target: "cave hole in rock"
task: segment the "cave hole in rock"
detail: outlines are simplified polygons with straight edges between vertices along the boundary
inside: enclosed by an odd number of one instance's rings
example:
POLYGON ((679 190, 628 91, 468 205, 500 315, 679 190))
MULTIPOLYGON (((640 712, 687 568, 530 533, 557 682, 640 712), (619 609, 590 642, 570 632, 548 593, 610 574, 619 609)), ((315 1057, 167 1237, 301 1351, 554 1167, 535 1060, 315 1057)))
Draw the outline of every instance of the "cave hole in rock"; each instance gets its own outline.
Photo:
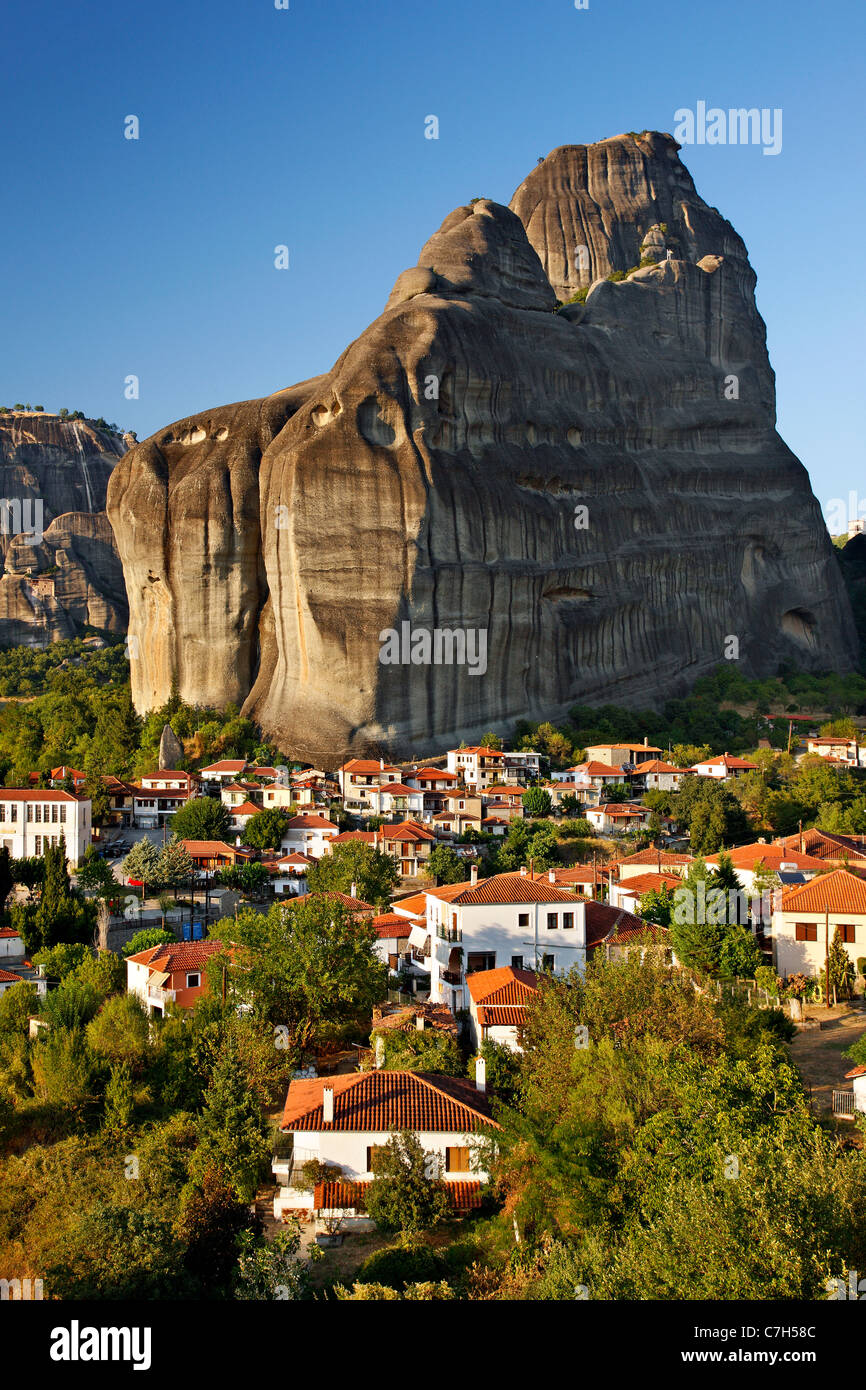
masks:
POLYGON ((815 615, 803 608, 794 608, 784 613, 781 620, 781 626, 783 633, 803 645, 809 647, 814 647, 816 640, 815 632, 816 622, 815 615))

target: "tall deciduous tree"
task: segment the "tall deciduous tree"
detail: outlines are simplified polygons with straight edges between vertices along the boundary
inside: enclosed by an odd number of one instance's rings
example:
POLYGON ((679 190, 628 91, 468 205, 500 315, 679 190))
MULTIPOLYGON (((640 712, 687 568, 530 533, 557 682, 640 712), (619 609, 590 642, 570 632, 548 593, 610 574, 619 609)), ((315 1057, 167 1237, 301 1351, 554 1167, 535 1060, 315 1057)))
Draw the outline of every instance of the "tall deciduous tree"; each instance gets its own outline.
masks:
POLYGON ((207 840, 224 840, 229 832, 230 818, 228 809, 219 799, 208 797, 196 797, 191 800, 174 815, 171 822, 172 831, 180 839, 207 840))
POLYGON ((308 871, 307 882, 311 892, 339 891, 349 893, 354 882, 359 898, 376 905, 387 903, 400 878, 392 858, 362 841, 349 841, 332 848, 331 852, 321 857, 308 871))
POLYGON ((449 1208, 444 1182, 429 1175, 434 1155, 427 1154, 414 1131, 404 1130, 392 1135, 386 1144, 374 1153, 372 1159, 374 1177, 367 1188, 365 1199, 368 1212, 381 1230, 413 1234, 429 1229, 444 1219, 449 1208))

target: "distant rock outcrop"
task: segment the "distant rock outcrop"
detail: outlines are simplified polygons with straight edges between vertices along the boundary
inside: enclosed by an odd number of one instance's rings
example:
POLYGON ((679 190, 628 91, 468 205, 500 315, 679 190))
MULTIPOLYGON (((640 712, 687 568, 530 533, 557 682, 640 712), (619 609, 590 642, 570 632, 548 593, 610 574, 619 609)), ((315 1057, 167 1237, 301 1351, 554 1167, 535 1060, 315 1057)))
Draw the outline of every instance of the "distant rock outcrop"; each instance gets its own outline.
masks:
MULTIPOLYGON (((209 706, 236 700, 287 753, 331 762, 349 749, 406 751, 507 729, 518 718, 557 718, 579 701, 648 705, 681 692, 733 652, 747 674, 771 675, 781 661, 849 669, 857 649, 850 609, 807 473, 775 431, 774 383, 745 246, 727 222, 699 198, 671 137, 655 134, 556 149, 522 184, 509 209, 484 199, 454 210, 396 283, 384 313, 345 351, 329 373, 263 399, 219 408, 179 422, 131 449, 110 479, 108 510, 122 556, 139 656, 132 664, 134 701, 144 711, 167 700, 175 676, 184 699, 209 706), (485 638, 484 662, 430 665, 423 634, 439 630, 485 638), (382 633, 391 628, 401 638, 403 662, 382 664, 382 633), (555 306, 590 284, 585 305, 555 306)), ((443 638, 438 655, 460 652, 443 638)))
POLYGON ((87 626, 118 633, 126 629, 128 614, 122 569, 113 533, 104 511, 108 478, 125 450, 120 438, 84 420, 61 419, 55 415, 17 412, 0 417, 0 642, 36 646, 79 635, 87 626))
POLYGON ((184 752, 181 742, 169 724, 165 724, 162 731, 159 748, 158 765, 159 770, 173 770, 179 768, 184 752))

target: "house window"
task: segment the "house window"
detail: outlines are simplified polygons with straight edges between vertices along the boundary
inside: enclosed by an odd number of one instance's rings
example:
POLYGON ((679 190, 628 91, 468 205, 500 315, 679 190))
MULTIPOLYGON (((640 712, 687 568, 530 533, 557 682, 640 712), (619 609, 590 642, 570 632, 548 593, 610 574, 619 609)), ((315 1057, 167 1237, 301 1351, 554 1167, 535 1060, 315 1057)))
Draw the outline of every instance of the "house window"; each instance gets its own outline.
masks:
POLYGON ((855 943, 855 926, 852 924, 846 924, 840 925, 838 929, 841 941, 847 943, 855 943))
POLYGON ((511 965, 514 970, 523 970, 524 957, 521 955, 517 955, 511 957, 511 965))
POLYGON ((558 913, 547 913, 547 930, 556 929, 558 926, 558 913))
POLYGON ((546 953, 542 955, 542 969, 553 974, 555 962, 554 955, 546 953))
POLYGON ((0 822, 5 822, 6 816, 6 809, 5 804, 0 804, 0 822))
POLYGON ((472 973, 487 970, 494 969, 496 964, 496 957, 495 953, 489 952, 469 952, 467 962, 467 973, 472 973))
POLYGON ((187 973, 186 980, 187 988, 196 988, 200 986, 201 977, 199 972, 192 973, 187 973))
POLYGON ((795 940, 803 942, 808 942, 817 941, 817 924, 813 923, 797 923, 795 926, 795 940))
POLYGON ((574 925, 574 916, 573 912, 567 912, 563 914, 563 929, 572 929, 574 925))
POLYGON ((17 806, 14 802, 10 807, 10 822, 17 822, 17 806))
POLYGON ((59 815, 60 823, 65 823, 66 819, 66 806, 62 804, 60 807, 60 813, 59 815))
POLYGON ((42 805, 37 803, 34 809, 34 818, 37 823, 41 822, 42 818, 42 805))
POLYGON ((470 1149, 466 1147, 446 1147, 446 1172, 453 1173, 467 1173, 471 1171, 470 1162, 470 1149))
POLYGON ((41 836, 35 836, 35 852, 37 856, 41 855, 42 851, 42 841, 41 836))
POLYGON ((51 823, 57 823, 58 819, 58 808, 56 803, 52 803, 51 808, 51 823))
POLYGON ((529 927, 529 913, 519 913, 518 918, 518 925, 521 927, 529 927))

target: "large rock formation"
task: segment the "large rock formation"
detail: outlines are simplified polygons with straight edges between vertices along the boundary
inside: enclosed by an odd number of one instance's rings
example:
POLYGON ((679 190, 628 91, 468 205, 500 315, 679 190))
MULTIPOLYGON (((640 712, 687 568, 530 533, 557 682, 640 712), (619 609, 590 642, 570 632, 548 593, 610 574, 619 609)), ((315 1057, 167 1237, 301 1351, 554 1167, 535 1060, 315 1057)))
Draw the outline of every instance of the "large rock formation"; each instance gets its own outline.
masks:
POLYGON ((676 693, 734 652, 749 674, 771 674, 782 660, 847 669, 856 655, 850 610, 807 473, 775 432, 774 384, 745 248, 729 224, 699 198, 670 137, 656 134, 561 148, 536 168, 515 195, 512 210, 483 199, 454 211, 397 281, 383 314, 344 352, 330 373, 258 401, 215 409, 173 425, 132 449, 112 475, 107 506, 124 565, 139 656, 132 666, 135 702, 143 710, 165 701, 175 674, 184 699, 205 705, 239 701, 290 754, 331 763, 350 749, 409 751, 509 727, 518 717, 558 717, 576 702, 652 703, 676 693), (383 664, 405 624, 406 635, 448 628, 486 639, 486 661, 432 665, 416 634, 413 661, 383 664), (585 305, 555 306, 592 279, 585 305), (596 278, 637 265, 647 263, 619 282, 596 278))
POLYGON ((128 617, 122 569, 113 534, 104 510, 109 476, 126 449, 119 436, 97 428, 92 422, 33 412, 0 415, 0 497, 5 505, 0 506, 0 641, 7 644, 39 646, 78 635, 87 627, 123 633, 128 617))

